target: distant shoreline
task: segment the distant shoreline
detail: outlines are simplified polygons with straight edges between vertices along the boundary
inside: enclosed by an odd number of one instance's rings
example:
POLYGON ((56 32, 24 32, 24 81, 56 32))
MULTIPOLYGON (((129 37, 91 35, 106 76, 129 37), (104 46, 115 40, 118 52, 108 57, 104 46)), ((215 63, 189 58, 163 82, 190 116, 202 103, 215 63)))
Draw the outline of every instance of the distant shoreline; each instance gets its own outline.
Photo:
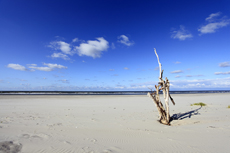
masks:
MULTIPOLYGON (((146 94, 151 91, 0 91, 0 95, 146 95, 146 94)), ((191 91, 170 91, 170 94, 196 94, 213 93, 230 93, 230 90, 193 90, 191 91)))

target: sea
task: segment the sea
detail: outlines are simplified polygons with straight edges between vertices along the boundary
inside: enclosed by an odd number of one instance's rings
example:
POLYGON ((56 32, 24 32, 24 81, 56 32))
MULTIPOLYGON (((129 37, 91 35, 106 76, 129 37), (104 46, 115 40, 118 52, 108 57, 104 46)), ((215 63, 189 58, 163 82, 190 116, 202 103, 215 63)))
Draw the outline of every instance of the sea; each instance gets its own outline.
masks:
MULTIPOLYGON (((152 92, 150 91, 0 91, 0 95, 147 95, 148 92, 152 92)), ((214 93, 230 93, 230 90, 193 90, 191 91, 170 91, 170 94, 197 94, 214 93)), ((159 93, 162 94, 162 92, 159 93)))

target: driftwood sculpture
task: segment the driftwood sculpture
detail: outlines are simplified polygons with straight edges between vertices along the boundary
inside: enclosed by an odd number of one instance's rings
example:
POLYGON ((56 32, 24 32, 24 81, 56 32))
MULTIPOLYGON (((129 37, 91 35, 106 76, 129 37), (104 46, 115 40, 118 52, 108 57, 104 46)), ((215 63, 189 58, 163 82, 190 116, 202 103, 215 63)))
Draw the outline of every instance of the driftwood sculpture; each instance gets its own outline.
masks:
POLYGON ((159 116, 159 122, 166 125, 170 125, 170 121, 169 106, 169 97, 172 102, 174 106, 175 104, 175 103, 171 96, 170 96, 169 92, 169 88, 170 84, 166 76, 165 80, 162 79, 163 75, 163 70, 161 70, 161 66, 162 66, 159 60, 159 58, 155 48, 154 47, 155 54, 156 54, 159 66, 159 79, 158 86, 155 85, 156 90, 154 93, 151 89, 151 93, 149 92, 148 91, 148 96, 151 97, 155 104, 158 110, 159 116), (165 104, 165 108, 161 102, 159 94, 159 92, 162 90, 164 98, 165 104))

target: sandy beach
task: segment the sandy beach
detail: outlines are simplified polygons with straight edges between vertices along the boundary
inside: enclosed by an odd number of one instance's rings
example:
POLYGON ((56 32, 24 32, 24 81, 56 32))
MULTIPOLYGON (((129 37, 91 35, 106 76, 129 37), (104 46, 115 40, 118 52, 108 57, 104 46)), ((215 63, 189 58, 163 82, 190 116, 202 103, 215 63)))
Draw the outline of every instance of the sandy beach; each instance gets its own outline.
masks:
POLYGON ((158 117, 157 109, 151 99, 146 95, 86 95, 82 96, 78 95, 0 95, 0 152, 12 151, 26 153, 125 153, 177 153, 181 152, 192 153, 214 153, 218 152, 225 153, 230 152, 230 147, 229 143, 230 137, 230 109, 226 107, 230 104, 230 93, 216 93, 214 94, 176 94, 172 95, 176 104, 174 107, 170 102, 170 114, 178 117, 180 119, 171 121, 171 126, 162 125, 157 121, 158 117), (197 106, 191 106, 191 104, 201 102, 208 104, 203 107, 197 106))

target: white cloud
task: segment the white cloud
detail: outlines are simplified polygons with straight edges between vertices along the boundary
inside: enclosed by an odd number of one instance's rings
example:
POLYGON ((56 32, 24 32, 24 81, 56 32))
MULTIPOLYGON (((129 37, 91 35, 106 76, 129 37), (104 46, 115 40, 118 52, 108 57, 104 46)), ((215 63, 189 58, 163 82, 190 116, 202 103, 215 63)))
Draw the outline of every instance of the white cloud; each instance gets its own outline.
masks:
POLYGON ((230 67, 230 62, 223 62, 219 64, 219 67, 230 67))
MULTIPOLYGON (((90 56, 94 58, 98 58, 101 57, 102 51, 106 51, 109 47, 109 43, 102 37, 96 39, 95 41, 90 40, 86 42, 77 38, 74 38, 71 43, 67 43, 63 41, 53 41, 46 47, 49 47, 57 51, 61 51, 59 52, 55 52, 50 56, 53 58, 61 58, 65 60, 70 60, 69 55, 74 56, 72 55, 77 54, 80 56, 84 56, 82 55, 89 56, 90 56), (74 46, 73 43, 75 42, 79 42, 80 40, 81 44, 78 46, 74 46)), ((114 42, 111 47, 114 49, 115 47, 114 42)))
POLYGON ((71 41, 74 42, 78 42, 80 40, 77 38, 75 38, 71 41))
POLYGON ((129 68, 127 67, 123 68, 126 70, 129 70, 129 68))
POLYGON ((30 66, 29 69, 30 67, 33 71, 37 70, 44 71, 53 71, 53 69, 49 67, 34 67, 30 66))
POLYGON ((178 73, 183 73, 183 71, 181 70, 177 70, 175 71, 169 72, 173 74, 178 73))
POLYGON ((216 72, 213 74, 218 75, 225 75, 230 74, 230 71, 226 72, 216 72))
MULTIPOLYGON (((209 79, 203 79, 185 80, 170 80, 169 79, 171 88, 176 89, 181 89, 179 90, 188 89, 206 89, 225 88, 230 88, 230 77, 227 78, 223 78, 209 79)), ((149 86, 149 88, 153 87, 153 89, 155 85, 159 83, 156 81, 150 81, 152 82, 147 82, 131 84, 134 85, 135 85, 136 88, 143 87, 147 89, 149 86)))
POLYGON ((129 40, 129 38, 127 36, 123 35, 122 35, 118 37, 118 42, 123 44, 127 46, 130 46, 134 44, 134 42, 129 40))
POLYGON ((216 12, 218 13, 213 13, 209 15, 210 16, 205 19, 207 21, 213 21, 215 17, 216 17, 220 16, 221 12, 216 12))
POLYGON ((17 70, 23 71, 27 71, 27 70, 24 66, 17 64, 10 63, 12 64, 8 64, 7 67, 10 68, 17 70))
POLYGON ((159 70, 159 67, 155 67, 154 71, 155 69, 155 71, 159 70))
POLYGON ((182 76, 178 75, 176 76, 174 77, 176 78, 180 78, 182 76))
POLYGON ((19 85, 26 87, 28 87, 32 85, 28 83, 22 84, 22 83, 19 85))
POLYGON ((91 40, 87 41, 87 43, 81 43, 79 47, 76 47, 76 49, 78 53, 79 56, 84 56, 82 55, 89 56, 94 58, 98 58, 101 57, 102 51, 106 51, 109 47, 109 45, 108 41, 107 41, 102 37, 98 38, 96 38, 98 39, 93 41, 91 40))
POLYGON ((48 63, 44 63, 42 64, 48 66, 46 67, 37 67, 37 65, 35 64, 28 64, 28 67, 32 69, 33 70, 48 71, 53 71, 55 69, 67 69, 67 67, 61 65, 48 63))
POLYGON ((177 61, 176 60, 175 64, 181 64, 181 62, 177 61))
POLYGON ((70 60, 70 59, 66 54, 60 53, 54 53, 50 56, 53 58, 61 58, 65 60, 70 60))
POLYGON ((71 52, 70 44, 60 41, 58 43, 60 46, 60 50, 66 54, 71 54, 70 50, 71 52))
POLYGON ((109 71, 114 71, 114 69, 109 69, 109 71))
POLYGON ((124 86, 118 86, 113 88, 117 89, 124 89, 126 87, 124 86))
POLYGON ((229 21, 222 21, 220 22, 210 23, 204 26, 203 26, 199 29, 197 30, 201 32, 201 34, 214 33, 215 33, 217 29, 221 28, 228 25, 229 23, 229 21))
POLYGON ((112 43, 111 48, 114 49, 116 48, 114 43, 112 43))
POLYGON ((53 68, 64 69, 62 68, 66 69, 67 67, 61 65, 48 63, 43 63, 43 65, 47 65, 49 67, 55 69, 53 68))
POLYGON ((171 38, 175 39, 184 40, 188 38, 192 38, 194 36, 187 30, 185 30, 185 27, 181 25, 180 24, 180 29, 176 31, 176 30, 172 32, 171 38))
POLYGON ((69 80, 65 79, 61 79, 63 80, 58 80, 61 81, 63 83, 69 83, 69 80))
POLYGON ((27 64, 27 66, 32 66, 36 67, 38 65, 36 64, 27 64))
POLYGON ((72 55, 73 53, 71 50, 70 44, 67 43, 63 41, 52 41, 54 42, 49 42, 51 43, 47 46, 55 50, 60 50, 65 54, 67 54, 72 55))
POLYGON ((221 12, 215 13, 208 15, 210 16, 205 19, 208 23, 205 25, 202 26, 197 30, 200 31, 200 35, 210 33, 214 33, 220 28, 227 26, 230 22, 230 20, 225 17, 223 17, 219 19, 215 18, 219 16, 220 16, 221 13, 219 13, 221 12))
POLYGON ((215 79, 209 79, 193 80, 184 80, 170 81, 172 84, 172 88, 229 88, 230 86, 230 78, 219 78, 215 79))

